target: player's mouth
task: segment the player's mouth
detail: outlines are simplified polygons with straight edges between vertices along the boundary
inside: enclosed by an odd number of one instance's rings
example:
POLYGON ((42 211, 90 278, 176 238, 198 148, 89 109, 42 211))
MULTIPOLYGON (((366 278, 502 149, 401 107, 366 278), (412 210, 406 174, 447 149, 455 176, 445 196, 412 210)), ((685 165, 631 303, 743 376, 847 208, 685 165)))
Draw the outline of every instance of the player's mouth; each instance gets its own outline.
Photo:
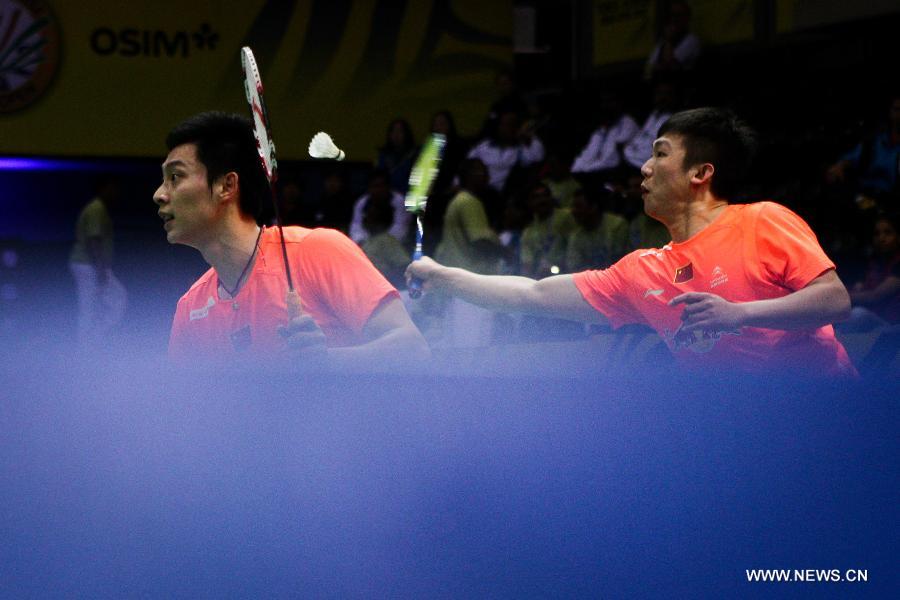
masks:
POLYGON ((642 196, 647 194, 651 191, 643 184, 641 184, 640 188, 642 196))
POLYGON ((164 225, 164 228, 167 228, 168 224, 173 220, 174 220, 174 216, 169 214, 162 213, 158 213, 159 217, 163 220, 164 225))

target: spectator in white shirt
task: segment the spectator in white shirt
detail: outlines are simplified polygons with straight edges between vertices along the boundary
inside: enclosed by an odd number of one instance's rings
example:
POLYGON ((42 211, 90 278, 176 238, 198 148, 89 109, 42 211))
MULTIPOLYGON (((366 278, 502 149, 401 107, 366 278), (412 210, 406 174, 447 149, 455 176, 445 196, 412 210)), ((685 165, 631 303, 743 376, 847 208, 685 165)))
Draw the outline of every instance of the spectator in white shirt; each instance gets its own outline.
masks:
POLYGON ((677 109, 678 103, 678 93, 675 85, 667 81, 658 81, 654 88, 654 96, 653 109, 647 117, 641 128, 623 149, 623 155, 627 164, 639 170, 647 160, 651 157, 653 141, 656 139, 659 128, 677 109))
POLYGON ((638 126, 635 120, 629 115, 621 110, 620 102, 612 93, 606 92, 600 98, 597 105, 598 121, 598 126, 592 134, 587 144, 573 162, 571 169, 572 173, 595 173, 603 171, 608 172, 619 167, 622 161, 622 147, 630 141, 638 132, 638 126))
POLYGON ((544 148, 541 142, 528 127, 520 129, 518 113, 508 110, 498 117, 496 134, 483 140, 468 152, 468 158, 478 158, 487 166, 489 173, 489 184, 498 191, 502 191, 509 175, 515 166, 526 167, 542 161, 544 157, 544 148))
POLYGON ((405 210, 404 198, 401 194, 391 189, 389 172, 385 169, 378 169, 370 176, 367 193, 362 195, 355 203, 349 230, 349 237, 358 244, 365 242, 370 236, 363 224, 366 207, 369 202, 376 202, 389 203, 393 208, 393 221, 388 232, 400 242, 405 243, 410 226, 411 214, 405 210))

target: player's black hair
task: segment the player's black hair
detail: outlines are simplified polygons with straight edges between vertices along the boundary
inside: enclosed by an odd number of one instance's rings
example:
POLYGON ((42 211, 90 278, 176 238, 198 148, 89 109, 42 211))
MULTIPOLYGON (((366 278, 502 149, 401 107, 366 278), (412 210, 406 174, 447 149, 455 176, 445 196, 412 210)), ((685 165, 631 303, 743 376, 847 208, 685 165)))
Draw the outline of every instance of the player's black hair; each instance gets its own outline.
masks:
POLYGON ((237 173, 240 193, 240 211, 258 220, 270 193, 267 180, 261 167, 252 122, 240 115, 214 111, 197 114, 176 125, 165 138, 168 151, 180 145, 192 143, 196 146, 198 159, 206 168, 209 187, 219 178, 232 171, 237 173))
POLYGON ((676 113, 661 126, 658 135, 675 134, 682 137, 685 151, 683 166, 685 170, 693 166, 710 162, 715 168, 711 183, 711 192, 719 198, 730 199, 738 195, 741 185, 749 170, 757 145, 755 132, 730 110, 719 108, 697 108, 676 113))

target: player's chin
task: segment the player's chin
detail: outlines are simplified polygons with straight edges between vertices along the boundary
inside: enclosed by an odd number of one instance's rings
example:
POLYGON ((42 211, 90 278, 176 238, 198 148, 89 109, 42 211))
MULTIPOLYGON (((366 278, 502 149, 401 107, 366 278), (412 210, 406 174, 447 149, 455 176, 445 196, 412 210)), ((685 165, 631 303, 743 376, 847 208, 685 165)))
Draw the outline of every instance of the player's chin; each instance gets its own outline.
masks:
POLYGON ((176 227, 172 227, 166 231, 166 239, 169 244, 187 244, 185 237, 176 227))

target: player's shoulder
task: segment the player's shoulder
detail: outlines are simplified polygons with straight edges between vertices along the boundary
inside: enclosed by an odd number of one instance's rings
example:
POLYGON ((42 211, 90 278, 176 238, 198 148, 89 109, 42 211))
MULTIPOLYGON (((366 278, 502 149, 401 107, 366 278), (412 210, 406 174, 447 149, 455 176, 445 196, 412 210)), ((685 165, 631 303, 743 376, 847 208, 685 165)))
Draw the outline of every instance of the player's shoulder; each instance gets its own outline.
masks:
MULTIPOLYGON (((315 230, 300 226, 285 226, 280 229, 283 232, 285 243, 298 243, 303 241, 315 230)), ((281 234, 278 227, 265 227, 261 237, 261 244, 280 244, 281 240, 281 234)))
POLYGON ((667 258, 672 253, 672 245, 668 243, 659 248, 649 248, 637 249, 625 255, 618 263, 633 264, 641 262, 658 260, 667 258))
POLYGON ((178 302, 179 305, 183 303, 190 303, 192 299, 202 295, 206 295, 214 284, 213 280, 215 276, 215 272, 213 268, 209 268, 201 277, 197 279, 181 297, 178 302))
MULTIPOLYGON (((312 229, 298 226, 283 227, 286 242, 289 250, 293 247, 308 255, 315 253, 320 250, 326 252, 341 249, 358 249, 357 244, 341 231, 334 229, 321 227, 312 229)), ((273 233, 270 238, 275 243, 280 243, 277 228, 272 228, 273 233)))
POLYGON ((793 211, 784 205, 771 200, 762 200, 745 204, 733 204, 728 208, 736 213, 755 216, 764 215, 786 215, 784 214, 796 215, 793 211))
POLYGON ((809 227, 804 219, 791 209, 784 205, 770 200, 764 200, 744 205, 735 205, 731 207, 739 209, 744 222, 750 227, 755 229, 761 226, 764 227, 770 224, 775 226, 784 225, 809 227))

